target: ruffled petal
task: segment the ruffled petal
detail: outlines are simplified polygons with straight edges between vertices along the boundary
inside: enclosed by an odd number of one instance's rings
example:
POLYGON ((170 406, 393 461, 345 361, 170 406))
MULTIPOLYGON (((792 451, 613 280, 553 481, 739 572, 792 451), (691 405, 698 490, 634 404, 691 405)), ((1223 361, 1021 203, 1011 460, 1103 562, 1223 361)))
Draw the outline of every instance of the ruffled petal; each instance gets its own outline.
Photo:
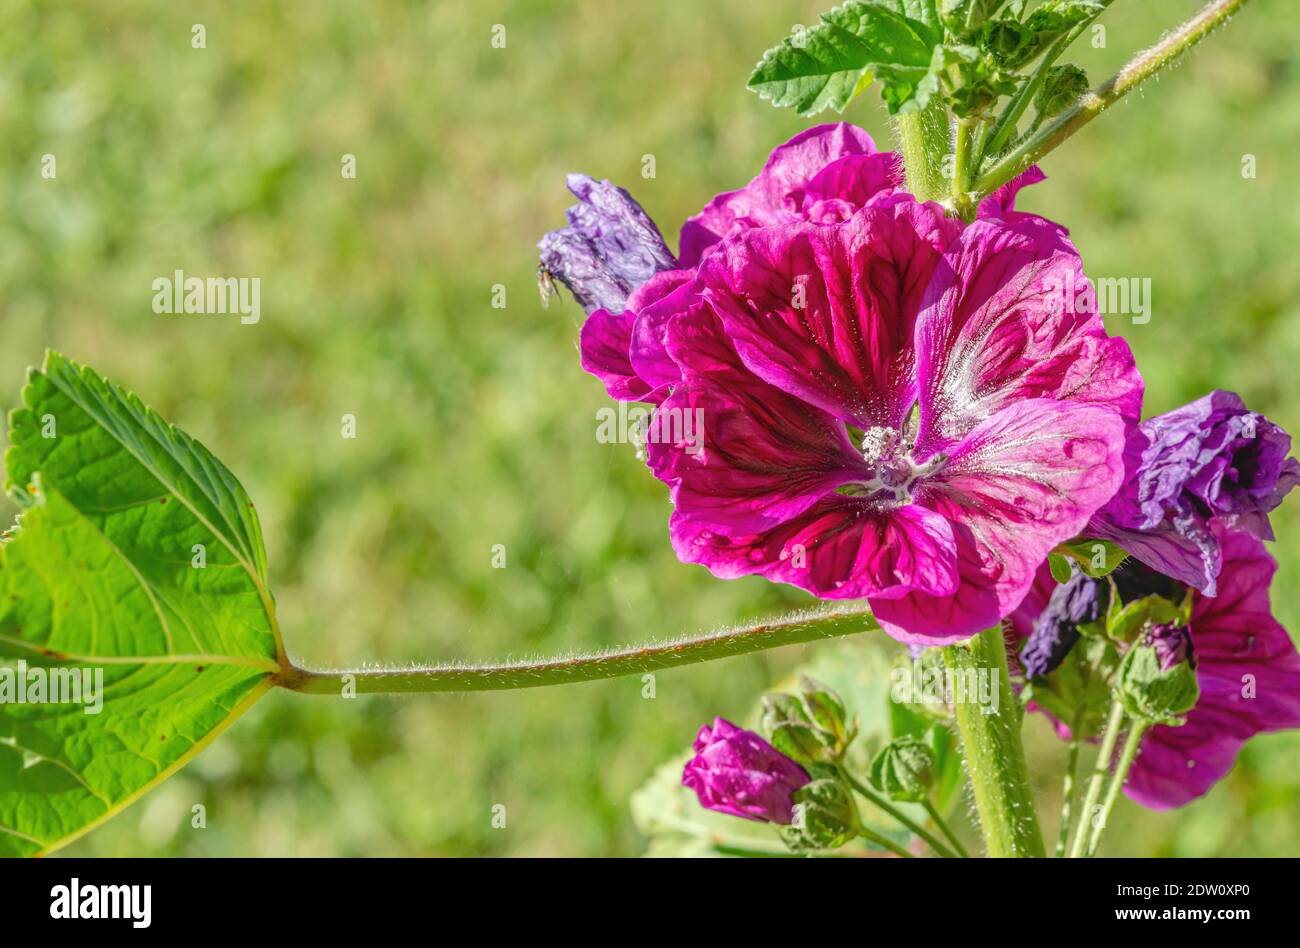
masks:
POLYGON ((960 439, 983 419, 1018 399, 1049 398, 1105 406, 1134 421, 1140 412, 1143 384, 1126 341, 1109 336, 1096 312, 1075 312, 1072 289, 1086 286, 1078 254, 1061 229, 1042 219, 1027 217, 1011 223, 990 219, 978 221, 966 228, 944 257, 929 288, 916 330, 917 370, 921 384, 919 445, 924 450, 938 449, 960 439))
POLYGON ((996 218, 1010 222, 1034 215, 1016 211, 1014 205, 1017 194, 1024 187, 1044 181, 1047 177, 1038 166, 1034 165, 992 193, 979 204, 977 211, 977 218, 996 218))
POLYGON ((942 252, 960 226, 944 218, 936 206, 905 202, 865 208, 845 224, 833 227, 791 225, 747 231, 723 243, 699 268, 698 291, 713 305, 744 363, 762 379, 840 418, 866 428, 881 426, 899 429, 914 398, 912 332, 922 295, 942 252))
POLYGON ((676 378, 675 367, 659 345, 658 361, 643 342, 640 351, 634 343, 638 321, 643 311, 691 280, 694 275, 689 271, 673 270, 657 273, 631 293, 626 302, 626 309, 616 313, 604 308, 596 310, 589 315, 580 332, 579 345, 582 368, 602 381, 611 397, 623 401, 643 401, 657 403, 667 394, 660 387, 676 378), (666 380, 646 369, 655 369, 665 362, 673 371, 673 378, 666 380))
POLYGON ((745 227, 764 226, 793 220, 802 205, 805 185, 832 162, 847 155, 876 153, 876 146, 867 132, 849 123, 833 123, 807 129, 773 151, 761 172, 745 188, 719 194, 698 214, 688 219, 681 231, 680 250, 681 266, 694 267, 711 246, 745 227))
POLYGON ((637 374, 653 389, 676 384, 680 379, 680 371, 666 351, 666 336, 668 324, 678 315, 700 305, 700 299, 691 287, 694 280, 694 272, 689 270, 674 270, 658 274, 629 298, 629 309, 635 309, 637 316, 632 328, 630 344, 630 362, 637 374))
POLYGON ((905 184, 899 158, 895 153, 884 152, 872 154, 853 154, 833 161, 809 180, 804 190, 799 209, 803 217, 813 223, 822 224, 840 223, 847 220, 858 210, 879 198, 896 195, 905 184))

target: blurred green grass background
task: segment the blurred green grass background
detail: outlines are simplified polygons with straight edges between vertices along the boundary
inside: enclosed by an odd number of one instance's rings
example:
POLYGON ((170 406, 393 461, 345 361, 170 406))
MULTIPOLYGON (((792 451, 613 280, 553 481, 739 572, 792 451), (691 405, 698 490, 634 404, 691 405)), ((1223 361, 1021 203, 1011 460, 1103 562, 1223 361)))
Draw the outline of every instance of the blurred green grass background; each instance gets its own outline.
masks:
MULTIPOLYGON (((596 411, 609 404, 597 382, 579 371, 575 346, 582 313, 573 303, 542 309, 534 285, 535 239, 562 222, 564 173, 578 169, 628 186, 669 235, 713 194, 748 181, 773 147, 810 122, 765 104, 743 88, 756 57, 797 23, 812 23, 823 4, 804 0, 417 2, 40 3, 0 2, 0 368, 6 407, 15 404, 25 369, 51 345, 129 387, 214 450, 244 481, 262 514, 284 635, 296 658, 313 666, 495 657, 592 649, 695 630, 805 604, 805 595, 755 579, 725 583, 675 560, 666 541, 666 495, 626 446, 596 443, 596 411), (174 271, 262 278, 262 320, 153 314, 151 280, 174 271), (343 414, 357 416, 357 439, 339 437, 343 414), (342 155, 356 155, 357 179, 340 176, 342 155), (191 48, 192 24, 206 27, 206 49, 191 48), (507 568, 491 568, 492 545, 505 545, 507 568), (44 154, 56 156, 57 179, 41 178, 44 154), (493 284, 506 286, 507 307, 491 308, 493 284), (655 155, 656 177, 642 178, 642 156, 655 155), (506 27, 505 49, 490 45, 495 24, 506 27)), ((272 694, 175 779, 65 852, 82 855, 630 854, 645 847, 629 819, 628 795, 716 713, 740 719, 761 688, 801 659, 799 648, 658 675, 656 699, 643 699, 638 678, 554 690, 346 701, 272 694), (190 829, 191 806, 207 807, 207 829, 190 829), (507 827, 492 827, 493 805, 507 806, 507 827)), ((1108 320, 1132 342, 1148 384, 1148 413, 1163 411, 1216 387, 1232 388, 1284 426, 1300 431, 1300 190, 1295 173, 1300 97, 1291 0, 1257 0, 1186 62, 1128 99, 1044 162, 1052 180, 1025 193, 1021 205, 1069 224, 1091 275, 1151 277, 1154 316, 1146 326, 1108 320), (1257 178, 1241 177, 1243 154, 1257 156, 1257 178)), ((1300 737, 1257 738, 1212 795, 1176 813, 1144 814, 1126 802, 1106 848, 1130 856, 1300 853, 1300 737)), ((1082 44, 1075 58, 1098 80, 1199 5, 1198 0, 1118 1, 1109 15, 1105 49, 1082 44)), ((1289 629, 1300 629, 1300 508, 1295 500, 1278 515, 1276 610, 1289 629)), ((1030 723, 1031 764, 1049 815, 1064 755, 1040 721, 1030 723)), ((884 112, 871 92, 847 114, 887 143, 884 112)))

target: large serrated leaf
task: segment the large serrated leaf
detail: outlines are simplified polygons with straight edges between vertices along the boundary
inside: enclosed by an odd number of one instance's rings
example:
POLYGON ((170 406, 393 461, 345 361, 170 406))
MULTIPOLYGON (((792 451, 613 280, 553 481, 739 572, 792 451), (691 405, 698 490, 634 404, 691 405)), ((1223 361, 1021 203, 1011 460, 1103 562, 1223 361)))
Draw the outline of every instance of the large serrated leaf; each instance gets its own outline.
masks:
POLYGON ((801 114, 810 115, 829 107, 842 111, 855 94, 868 84, 875 66, 928 67, 933 49, 943 38, 936 25, 909 17, 904 11, 914 9, 929 18, 934 14, 932 4, 899 0, 852 0, 824 14, 820 24, 766 51, 749 80, 749 87, 778 106, 794 106, 801 114))
POLYGON ((269 688, 283 656, 266 577, 265 554, 256 512, 239 482, 208 450, 146 408, 137 398, 53 352, 42 370, 33 372, 10 422, 10 446, 6 454, 10 492, 26 501, 20 523, 0 548, 0 659, 14 683, 22 662, 29 677, 76 670, 87 686, 102 674, 102 709, 88 714, 89 703, 0 703, 0 855, 29 855, 55 850, 119 811, 182 766, 269 688))

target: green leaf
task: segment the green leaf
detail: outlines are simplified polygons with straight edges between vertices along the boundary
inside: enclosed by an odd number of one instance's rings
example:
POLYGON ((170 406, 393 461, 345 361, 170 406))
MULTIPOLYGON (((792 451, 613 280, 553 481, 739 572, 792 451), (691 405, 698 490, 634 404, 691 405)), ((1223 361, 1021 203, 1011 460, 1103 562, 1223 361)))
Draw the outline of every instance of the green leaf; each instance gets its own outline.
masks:
POLYGON ((239 482, 211 453, 122 390, 56 353, 49 353, 43 370, 31 372, 21 406, 10 417, 10 446, 6 454, 10 493, 28 498, 18 525, 0 549, 0 664, 0 682, 77 673, 83 686, 103 699, 99 713, 87 713, 94 703, 0 703, 0 855, 42 854, 59 848, 117 813, 179 769, 266 691, 284 660, 266 575, 265 553, 256 512, 239 482))
POLYGON ((803 115, 811 115, 829 107, 842 111, 856 94, 869 83, 875 66, 886 64, 898 67, 927 67, 933 49, 942 39, 932 3, 913 0, 852 0, 823 15, 821 24, 785 40, 765 53, 749 79, 749 87, 777 106, 793 106, 803 115), (907 9, 920 14, 932 22, 906 15, 907 9))
POLYGON ((1069 542, 1058 547, 1051 555, 1075 561, 1085 574, 1093 578, 1101 578, 1111 573, 1127 559, 1128 555, 1120 546, 1112 542, 1098 539, 1084 539, 1069 542))

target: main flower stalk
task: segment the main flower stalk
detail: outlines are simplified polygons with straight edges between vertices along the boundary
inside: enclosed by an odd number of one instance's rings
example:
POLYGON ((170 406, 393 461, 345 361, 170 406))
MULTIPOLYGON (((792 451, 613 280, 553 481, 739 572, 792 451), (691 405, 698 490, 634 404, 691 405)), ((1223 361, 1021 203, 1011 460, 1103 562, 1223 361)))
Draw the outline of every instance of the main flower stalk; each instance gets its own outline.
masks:
POLYGON ((991 686, 999 699, 990 705, 968 700, 958 700, 954 703, 968 774, 989 857, 1044 857, 1045 851, 1029 780, 1021 738, 1021 711, 1010 683, 1005 646, 999 626, 976 635, 969 644, 944 647, 946 665, 960 681, 972 671, 993 676, 991 686))
MULTIPOLYGON (((1011 688, 1004 642, 998 626, 973 637, 968 646, 950 646, 943 649, 947 666, 959 675, 971 669, 993 675, 998 701, 990 709, 968 701, 956 702, 955 709, 971 787, 989 857, 1044 857, 1045 851, 1021 741, 1021 711, 1011 688)), ((948 122, 941 110, 940 117, 900 116, 896 128, 908 183, 926 183, 937 188, 938 194, 916 195, 927 199, 942 195, 946 182, 942 169, 949 139, 948 122)))

